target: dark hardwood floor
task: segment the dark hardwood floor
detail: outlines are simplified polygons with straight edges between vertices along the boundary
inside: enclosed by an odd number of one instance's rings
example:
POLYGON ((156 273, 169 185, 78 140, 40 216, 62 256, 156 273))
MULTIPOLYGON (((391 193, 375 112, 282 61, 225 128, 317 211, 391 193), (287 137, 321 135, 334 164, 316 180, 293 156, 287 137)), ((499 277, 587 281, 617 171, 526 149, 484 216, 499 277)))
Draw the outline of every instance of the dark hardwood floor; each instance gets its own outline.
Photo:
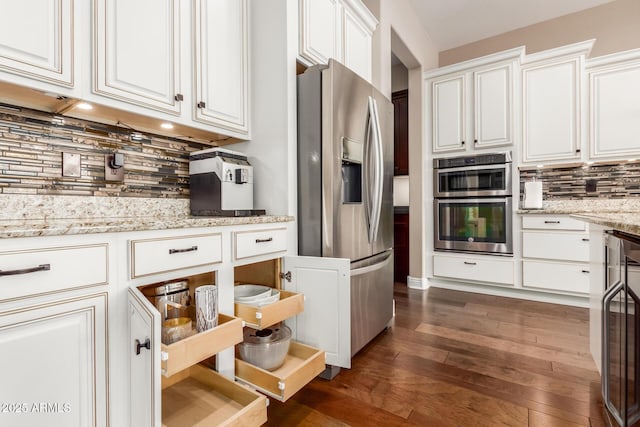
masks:
POLYGON ((516 426, 541 427, 604 426, 599 376, 589 352, 588 335, 588 310, 579 308, 432 288, 425 292, 408 289, 404 284, 395 284, 396 315, 393 325, 354 357, 351 370, 343 370, 332 382, 317 378, 284 404, 271 399, 268 411, 268 426, 385 426, 408 425, 431 426, 516 426))

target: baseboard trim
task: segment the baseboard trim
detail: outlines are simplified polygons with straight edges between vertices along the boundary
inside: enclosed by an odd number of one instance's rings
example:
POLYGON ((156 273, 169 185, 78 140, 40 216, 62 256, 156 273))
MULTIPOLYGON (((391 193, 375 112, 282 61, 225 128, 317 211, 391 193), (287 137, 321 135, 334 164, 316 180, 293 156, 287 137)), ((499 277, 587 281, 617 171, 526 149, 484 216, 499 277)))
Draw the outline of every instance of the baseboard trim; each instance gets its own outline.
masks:
POLYGON ((429 283, 427 279, 425 278, 407 276, 407 286, 412 289, 425 290, 429 288, 429 283))

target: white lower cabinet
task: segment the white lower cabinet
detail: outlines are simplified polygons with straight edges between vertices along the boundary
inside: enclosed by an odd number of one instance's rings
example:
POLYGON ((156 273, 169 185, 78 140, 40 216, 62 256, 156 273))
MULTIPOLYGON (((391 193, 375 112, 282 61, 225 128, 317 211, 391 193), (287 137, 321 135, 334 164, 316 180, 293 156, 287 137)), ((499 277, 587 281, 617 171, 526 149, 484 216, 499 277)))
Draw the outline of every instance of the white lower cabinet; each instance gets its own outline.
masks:
POLYGON ((523 287, 528 289, 549 291, 574 295, 588 295, 589 291, 590 270, 589 263, 590 240, 587 224, 564 215, 525 215, 522 219, 522 252, 523 256, 522 281, 523 287))
POLYGON ((0 312, 0 425, 16 427, 38 426, 71 427, 108 426, 107 399, 108 381, 107 358, 107 293, 89 295, 34 304, 27 302, 19 308, 0 312))
POLYGON ((503 258, 495 256, 453 255, 434 254, 433 258, 434 268, 434 276, 457 280, 463 280, 473 282, 484 282, 494 284, 514 286, 514 266, 512 258, 503 258))

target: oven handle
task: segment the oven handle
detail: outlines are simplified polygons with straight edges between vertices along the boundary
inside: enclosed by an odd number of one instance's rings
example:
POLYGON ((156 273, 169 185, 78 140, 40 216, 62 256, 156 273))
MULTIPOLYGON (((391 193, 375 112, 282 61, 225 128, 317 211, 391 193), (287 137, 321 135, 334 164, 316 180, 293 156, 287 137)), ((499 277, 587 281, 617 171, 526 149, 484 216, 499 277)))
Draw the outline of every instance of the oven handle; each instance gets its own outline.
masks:
POLYGON ((470 171, 492 169, 505 169, 506 171, 510 171, 512 167, 512 163, 498 163, 496 164, 485 165, 471 166, 466 166, 451 168, 433 169, 437 174, 441 174, 449 172, 466 171, 470 171))

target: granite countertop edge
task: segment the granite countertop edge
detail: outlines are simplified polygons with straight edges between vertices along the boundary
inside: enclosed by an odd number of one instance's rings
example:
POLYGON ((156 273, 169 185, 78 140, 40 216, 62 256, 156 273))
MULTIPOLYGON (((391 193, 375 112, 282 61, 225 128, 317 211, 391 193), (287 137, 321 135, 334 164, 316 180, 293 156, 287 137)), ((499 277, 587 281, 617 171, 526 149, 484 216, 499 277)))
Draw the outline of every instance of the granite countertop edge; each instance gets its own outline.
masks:
POLYGON ((640 213, 636 212, 584 212, 582 213, 576 213, 571 215, 572 218, 595 224, 636 235, 640 235, 640 213))
POLYGON ((253 216, 249 217, 158 217, 148 218, 136 217, 92 218, 40 219, 8 219, 0 220, 0 238, 33 237, 109 233, 178 229, 212 227, 290 222, 295 220, 294 216, 253 216))

